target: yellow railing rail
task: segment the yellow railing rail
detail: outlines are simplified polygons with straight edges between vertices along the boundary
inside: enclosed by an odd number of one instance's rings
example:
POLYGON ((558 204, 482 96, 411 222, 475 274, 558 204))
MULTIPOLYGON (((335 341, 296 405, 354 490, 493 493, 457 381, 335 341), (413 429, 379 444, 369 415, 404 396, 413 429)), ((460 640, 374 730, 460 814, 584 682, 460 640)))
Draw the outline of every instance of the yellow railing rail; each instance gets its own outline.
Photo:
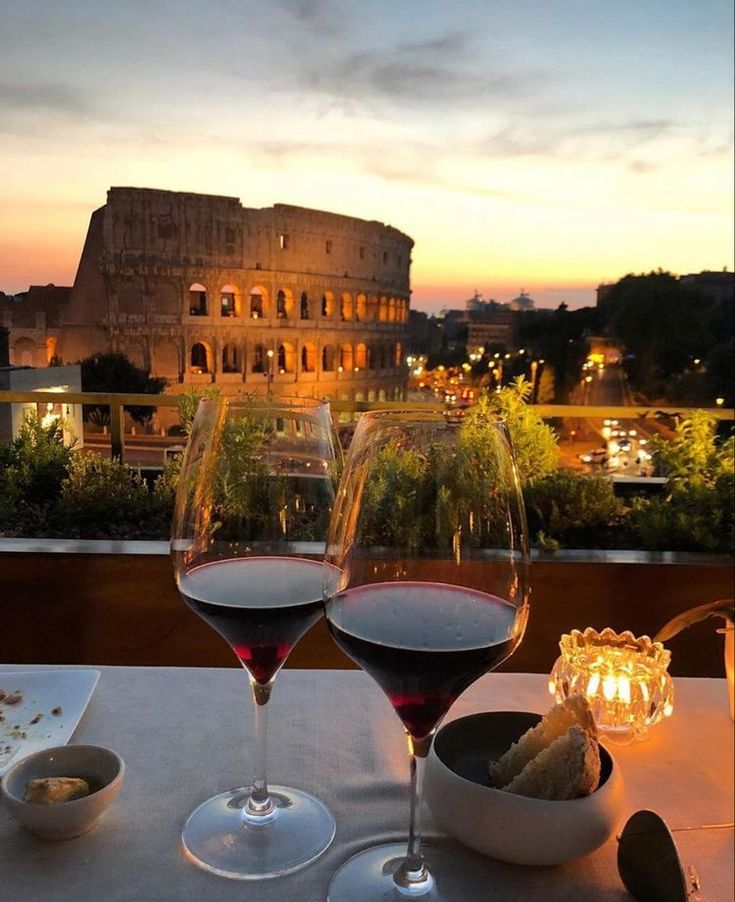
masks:
MULTIPOLYGON (((178 407, 180 395, 169 394, 66 392, 37 390, 33 391, 0 391, 0 403, 17 403, 22 404, 47 402, 104 406, 110 408, 110 436, 112 456, 124 459, 124 422, 125 408, 133 406, 156 407, 178 407)), ((533 405, 533 410, 543 418, 614 419, 625 419, 654 418, 664 415, 686 418, 697 408, 677 407, 571 405, 547 405, 533 405)), ((338 413, 359 413, 371 410, 390 409, 443 409, 443 405, 432 401, 345 401, 331 400, 331 409, 338 413)), ((708 408, 713 416, 721 420, 735 420, 735 408, 708 408)))

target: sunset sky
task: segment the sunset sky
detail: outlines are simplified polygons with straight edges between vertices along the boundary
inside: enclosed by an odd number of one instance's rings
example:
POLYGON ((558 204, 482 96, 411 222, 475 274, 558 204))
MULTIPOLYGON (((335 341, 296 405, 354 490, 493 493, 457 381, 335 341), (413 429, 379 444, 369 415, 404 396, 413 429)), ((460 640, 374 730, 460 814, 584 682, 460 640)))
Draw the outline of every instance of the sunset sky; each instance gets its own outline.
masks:
POLYGON ((91 211, 103 204, 109 186, 151 187, 235 196, 252 208, 286 202, 390 223, 414 238, 413 307, 427 310, 460 305, 475 291, 506 302, 524 288, 542 305, 592 305, 597 283, 660 267, 679 273, 733 267, 733 21, 731 0, 402 0, 168 0, 150 1, 0 0, 3 39, 0 59, 0 290, 15 292, 40 283, 72 284, 91 211))

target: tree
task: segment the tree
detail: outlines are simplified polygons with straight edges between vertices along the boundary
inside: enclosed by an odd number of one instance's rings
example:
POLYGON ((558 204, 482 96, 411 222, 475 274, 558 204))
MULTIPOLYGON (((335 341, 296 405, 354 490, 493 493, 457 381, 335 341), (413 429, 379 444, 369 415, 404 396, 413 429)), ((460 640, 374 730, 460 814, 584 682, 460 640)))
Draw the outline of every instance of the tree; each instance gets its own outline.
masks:
MULTIPOLYGON (((98 353, 80 361, 82 388, 83 392, 159 394, 168 384, 165 378, 151 377, 148 371, 136 366, 123 353, 98 353)), ((84 416, 86 420, 102 425, 109 425, 109 408, 100 406, 84 405, 84 416)), ((149 422, 156 408, 152 407, 131 406, 126 408, 135 422, 143 425, 149 422)))
POLYGON ((725 336, 713 334, 714 317, 716 306, 713 299, 685 286, 671 273, 659 270, 641 275, 627 275, 609 289, 603 308, 608 330, 624 346, 626 353, 626 370, 633 385, 648 393, 657 394, 671 377, 683 372, 694 358, 704 358, 714 345, 725 336))
POLYGON ((516 343, 528 350, 527 358, 543 358, 554 375, 553 399, 558 403, 568 403, 570 394, 577 382, 581 367, 589 352, 588 335, 598 330, 598 312, 593 308, 584 308, 571 312, 563 302, 555 311, 540 310, 528 311, 517 314, 516 343))

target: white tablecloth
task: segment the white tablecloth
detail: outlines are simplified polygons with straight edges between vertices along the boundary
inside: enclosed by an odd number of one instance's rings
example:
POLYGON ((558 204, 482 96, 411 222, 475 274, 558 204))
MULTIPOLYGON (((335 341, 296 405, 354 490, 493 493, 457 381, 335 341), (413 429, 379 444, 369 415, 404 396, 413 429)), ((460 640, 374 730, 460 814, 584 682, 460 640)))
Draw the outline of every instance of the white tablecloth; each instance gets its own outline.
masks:
MULTIPOLYGON (((380 690, 362 672, 286 670, 279 676, 271 705, 269 777, 273 783, 291 783, 315 794, 329 806, 338 822, 335 842, 319 861, 293 876, 255 883, 232 881, 203 872, 183 858, 179 845, 180 830, 190 811, 211 794, 249 782, 252 748, 252 710, 245 675, 236 670, 101 667, 101 680, 72 741, 104 744, 117 750, 127 762, 126 782, 120 797, 94 831, 78 839, 56 844, 39 841, 18 826, 4 809, 0 814, 0 902, 154 902, 160 900, 279 902, 322 902, 334 870, 356 850, 387 839, 404 839, 407 825, 408 779, 405 746, 400 724, 380 690)), ((733 820, 733 724, 729 716, 725 680, 677 679, 675 715, 653 730, 648 742, 614 749, 626 782, 626 815, 642 807, 658 811, 673 828, 733 820)), ((476 900, 526 900, 595 902, 630 899, 617 877, 615 839, 589 857, 557 868, 523 868, 478 858, 487 872, 487 887, 476 900)), ((706 902, 726 902, 733 898, 733 830, 708 830, 675 834, 683 861, 697 866, 706 902)), ((450 719, 481 710, 546 710, 550 703, 543 675, 491 674, 478 681, 452 708, 450 719)), ((440 836, 429 812, 424 813, 426 838, 440 836)))

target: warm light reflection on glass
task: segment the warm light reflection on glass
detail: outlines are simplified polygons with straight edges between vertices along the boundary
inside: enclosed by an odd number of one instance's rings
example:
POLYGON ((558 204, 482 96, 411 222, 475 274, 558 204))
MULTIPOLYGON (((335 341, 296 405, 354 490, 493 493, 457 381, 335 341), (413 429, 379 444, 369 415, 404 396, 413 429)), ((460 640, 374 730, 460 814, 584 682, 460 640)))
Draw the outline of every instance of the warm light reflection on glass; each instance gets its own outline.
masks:
POLYGON ((583 633, 577 630, 562 636, 560 642, 561 654, 554 665, 549 682, 549 691, 559 701, 575 693, 581 693, 589 700, 599 730, 632 738, 644 738, 649 727, 672 713, 674 691, 672 682, 667 670, 670 659, 670 652, 646 636, 637 639, 629 630, 619 635, 607 627, 601 633, 589 627, 583 633))

